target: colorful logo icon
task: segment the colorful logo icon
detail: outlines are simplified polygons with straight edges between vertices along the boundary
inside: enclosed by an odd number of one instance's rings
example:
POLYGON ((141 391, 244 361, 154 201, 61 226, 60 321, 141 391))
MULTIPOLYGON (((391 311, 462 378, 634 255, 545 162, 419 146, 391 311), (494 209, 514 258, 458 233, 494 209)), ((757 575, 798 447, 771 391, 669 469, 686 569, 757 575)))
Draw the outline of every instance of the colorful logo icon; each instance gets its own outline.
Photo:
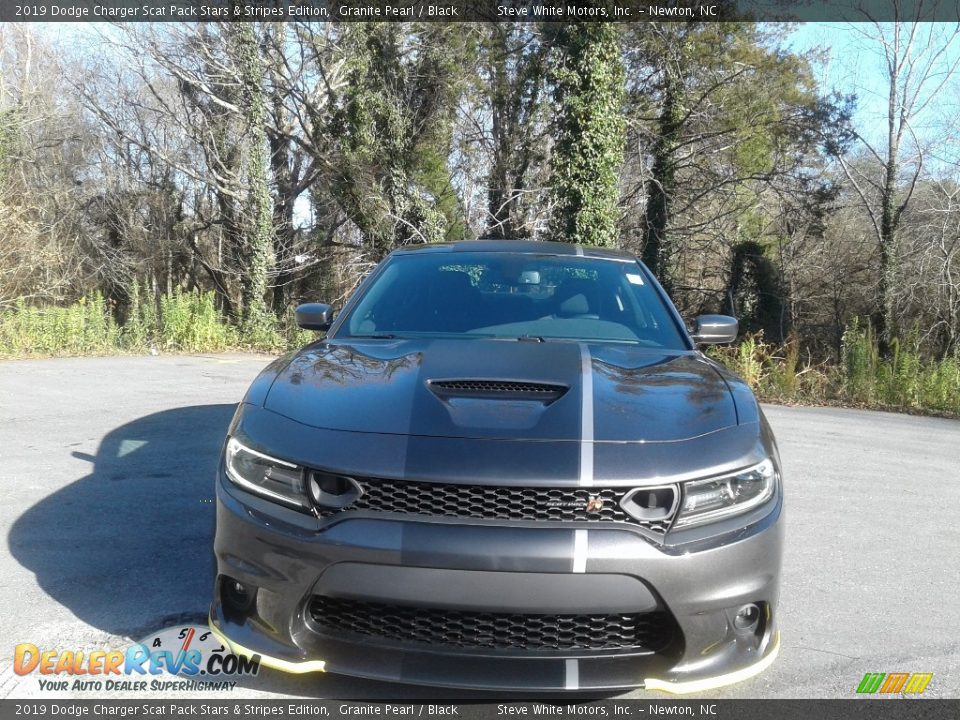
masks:
POLYGON ((866 673, 855 691, 859 694, 872 694, 876 693, 889 694, 903 693, 908 694, 920 694, 924 692, 933 677, 933 673, 911 673, 900 672, 896 673, 866 673))

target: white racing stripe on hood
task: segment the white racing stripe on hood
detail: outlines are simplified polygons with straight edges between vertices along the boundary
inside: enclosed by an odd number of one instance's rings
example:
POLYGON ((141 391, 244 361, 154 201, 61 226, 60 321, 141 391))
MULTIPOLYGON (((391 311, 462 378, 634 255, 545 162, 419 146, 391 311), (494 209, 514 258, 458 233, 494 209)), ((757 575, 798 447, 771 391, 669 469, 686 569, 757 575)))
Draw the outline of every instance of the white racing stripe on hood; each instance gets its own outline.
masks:
POLYGON ((580 457, 579 482, 580 487, 592 487, 594 482, 594 406, 592 364, 590 353, 586 344, 580 343, 580 347, 582 380, 580 457))

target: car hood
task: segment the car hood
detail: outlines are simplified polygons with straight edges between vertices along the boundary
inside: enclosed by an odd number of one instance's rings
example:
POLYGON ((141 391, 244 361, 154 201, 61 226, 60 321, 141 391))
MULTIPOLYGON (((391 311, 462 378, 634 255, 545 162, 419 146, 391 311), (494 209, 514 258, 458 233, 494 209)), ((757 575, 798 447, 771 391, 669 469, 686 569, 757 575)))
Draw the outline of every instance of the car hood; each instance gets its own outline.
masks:
POLYGON ((278 374, 265 398, 264 408, 306 425, 331 430, 453 438, 633 442, 673 442, 705 435, 737 424, 736 408, 728 385, 711 364, 695 353, 656 350, 625 345, 553 341, 541 342, 454 338, 428 339, 324 341, 299 352, 278 374))

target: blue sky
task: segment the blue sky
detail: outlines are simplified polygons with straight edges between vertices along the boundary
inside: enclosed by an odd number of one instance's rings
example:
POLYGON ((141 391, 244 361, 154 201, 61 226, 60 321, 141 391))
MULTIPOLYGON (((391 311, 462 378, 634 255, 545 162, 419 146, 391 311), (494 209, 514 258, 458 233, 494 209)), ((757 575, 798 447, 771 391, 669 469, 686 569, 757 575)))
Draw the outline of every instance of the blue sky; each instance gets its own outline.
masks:
MULTIPOLYGON (((885 75, 883 54, 879 44, 867 35, 876 30, 868 23, 806 23, 798 26, 788 39, 788 47, 798 52, 819 48, 825 51, 826 61, 816 67, 816 74, 823 93, 835 89, 845 94, 856 93, 858 99, 854 122, 855 127, 871 141, 879 140, 886 131, 888 92, 888 82, 885 75)), ((960 75, 942 88, 915 124, 919 135, 929 138, 945 137, 945 125, 954 125, 960 113, 960 75)), ((960 39, 935 67, 936 71, 943 72, 960 57, 960 39)), ((945 23, 926 23, 920 27, 921 39, 926 37, 923 33, 931 32, 935 35, 948 32, 955 26, 945 23)))

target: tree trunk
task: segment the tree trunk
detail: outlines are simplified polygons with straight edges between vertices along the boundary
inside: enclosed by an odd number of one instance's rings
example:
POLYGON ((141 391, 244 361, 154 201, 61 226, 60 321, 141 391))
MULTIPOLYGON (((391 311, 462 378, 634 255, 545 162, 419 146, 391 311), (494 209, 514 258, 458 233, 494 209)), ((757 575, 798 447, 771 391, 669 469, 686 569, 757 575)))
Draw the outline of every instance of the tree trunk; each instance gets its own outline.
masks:
POLYGON ((670 216, 669 202, 675 185, 673 151, 679 130, 679 83, 669 63, 664 64, 664 101, 657 121, 658 136, 653 149, 653 163, 648 188, 645 215, 645 235, 642 256, 643 261, 669 294, 674 294, 671 279, 671 263, 672 249, 667 228, 670 216))
POLYGON ((879 353, 884 357, 890 356, 893 340, 897 334, 893 292, 896 287, 897 265, 897 243, 898 219, 895 205, 899 147, 899 142, 894 125, 896 109, 896 81, 891 82, 888 135, 888 155, 884 170, 884 183, 881 195, 881 216, 880 220, 878 306, 874 322, 877 332, 879 353))
POLYGON ((249 153, 247 161, 246 216, 247 232, 242 252, 245 272, 240 280, 244 322, 250 325, 259 325, 267 319, 266 295, 272 256, 273 226, 271 197, 269 187, 269 168, 267 152, 266 109, 263 89, 261 84, 264 73, 263 63, 252 22, 234 24, 237 61, 245 104, 244 111, 249 141, 249 153))
POLYGON ((625 121, 622 114, 625 97, 625 75, 619 37, 620 27, 611 23, 569 23, 556 30, 556 47, 553 77, 557 117, 551 187, 553 206, 551 229, 555 240, 601 246, 619 246, 619 172, 623 161, 625 121))

